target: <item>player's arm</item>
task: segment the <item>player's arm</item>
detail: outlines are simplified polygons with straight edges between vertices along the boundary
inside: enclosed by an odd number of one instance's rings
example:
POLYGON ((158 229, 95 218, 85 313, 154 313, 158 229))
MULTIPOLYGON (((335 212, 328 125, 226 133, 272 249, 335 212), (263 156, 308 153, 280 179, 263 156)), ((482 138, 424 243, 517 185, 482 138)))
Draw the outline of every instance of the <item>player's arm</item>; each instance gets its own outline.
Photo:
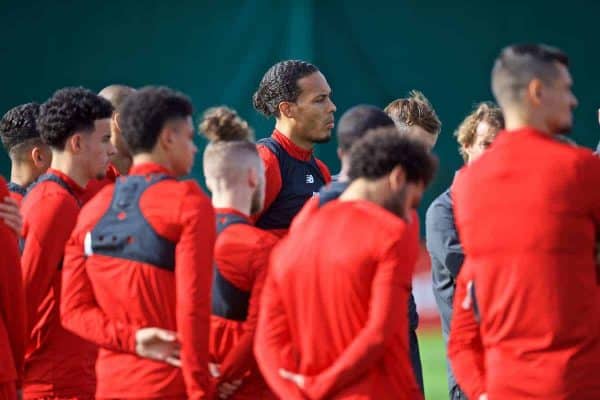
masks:
POLYGON ((261 212, 252 216, 253 221, 257 221, 264 211, 268 210, 278 195, 281 190, 282 186, 281 172, 280 171, 279 162, 275 154, 274 154, 265 146, 260 145, 256 147, 265 169, 265 196, 263 208, 261 212))
POLYGON ((455 281, 464 261, 464 255, 455 224, 452 210, 449 204, 443 204, 435 201, 427 212, 426 217, 426 231, 427 247, 430 255, 440 261, 447 269, 455 281))
POLYGON ((474 300, 469 285, 473 284, 469 273, 465 270, 459 275, 454 296, 453 313, 448 348, 448 356, 457 381, 469 398, 478 399, 485 391, 484 349, 482 344, 479 325, 476 320, 473 308, 474 300))
POLYGON ((78 207, 74 199, 67 193, 46 196, 43 200, 43 204, 38 204, 31 208, 26 218, 25 235, 25 244, 21 260, 22 273, 27 312, 27 327, 28 337, 39 317, 37 310, 42 300, 49 292, 53 280, 59 272, 59 268, 64 252, 65 245, 76 222, 78 207))
POLYGON ((279 369, 294 370, 296 365, 296 358, 293 349, 289 325, 277 284, 271 274, 267 274, 266 281, 261 298, 261 304, 254 346, 254 353, 259 367, 265 380, 276 395, 283 399, 303 399, 304 397, 300 390, 292 381, 282 378, 279 373, 279 369))
POLYGON ((189 399, 206 399, 211 398, 213 390, 208 367, 209 328, 211 308, 211 295, 213 252, 216 236, 214 211, 209 201, 201 192, 198 186, 193 185, 185 196, 182 206, 180 222, 183 229, 176 247, 176 260, 175 275, 177 292, 176 297, 176 308, 177 330, 181 345, 181 359, 183 374, 189 399))
MULTIPOLYGON (((20 264, 20 259, 16 236, 14 234, 6 224, 0 222, 0 241, 2 244, 2 251, 0 251, 0 311, 6 330, 17 374, 17 386, 20 387, 20 382, 22 378, 24 355, 25 351, 25 306, 20 264)), ((3 360, 3 362, 8 362, 8 360, 3 360)))
POLYGON ((91 227, 79 218, 78 223, 66 245, 62 275, 61 310, 61 322, 66 329, 91 342, 108 349, 123 352, 136 353, 136 331, 141 327, 118 321, 111 320, 97 304, 91 283, 86 270, 86 262, 87 258, 84 248, 84 241, 91 227))
POLYGON ((230 381, 242 378, 245 372, 246 372, 256 365, 253 352, 253 346, 259 311, 260 300, 266 277, 270 252, 275 242, 273 241, 254 250, 252 267, 255 278, 252 287, 249 304, 248 316, 244 326, 244 331, 238 343, 228 354, 221 364, 221 375, 220 380, 225 381, 230 381))
MULTIPOLYGON (((407 248, 415 243, 410 233, 406 229, 401 239, 393 241, 384 251, 379 259, 379 263, 371 287, 371 297, 368 320, 365 326, 356 337, 332 365, 316 376, 309 376, 305 378, 304 392, 311 398, 319 399, 331 397, 339 390, 348 385, 373 368, 380 361, 384 354, 386 346, 392 338, 400 332, 408 332, 408 321, 406 313, 398 312, 398 310, 406 310, 411 282, 411 278, 416 258, 417 250, 407 248), (413 257, 407 255, 413 253, 413 257)), ((405 335, 405 344, 408 349, 408 341, 405 335)))

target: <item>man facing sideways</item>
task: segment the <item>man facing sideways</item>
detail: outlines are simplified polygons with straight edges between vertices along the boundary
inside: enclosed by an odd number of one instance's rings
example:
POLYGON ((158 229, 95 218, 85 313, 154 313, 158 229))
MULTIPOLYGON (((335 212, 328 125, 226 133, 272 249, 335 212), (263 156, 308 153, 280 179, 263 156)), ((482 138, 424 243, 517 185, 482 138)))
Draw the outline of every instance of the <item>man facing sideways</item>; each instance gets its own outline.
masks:
POLYGON ((430 151, 435 146, 441 130, 441 123, 432 105, 422 92, 413 89, 407 98, 396 99, 386 106, 384 110, 394 121, 401 132, 406 134, 411 137, 424 143, 430 151), (403 127, 411 127, 404 131, 403 127))
MULTIPOLYGON (((431 261, 433 291, 441 318, 444 341, 447 343, 452 313, 452 305, 457 277, 464 260, 463 252, 454 221, 452 201, 449 188, 434 200, 427 210, 426 217, 426 242, 431 261)), ((504 121, 501 110, 493 104, 481 103, 464 120, 455 133, 459 146, 459 150, 466 164, 472 163, 489 147, 500 129, 504 129, 504 121)), ((456 383, 455 379, 448 364, 447 372, 450 400, 467 399, 456 383)))
POLYGON ((110 85, 101 90, 98 95, 108 100, 112 105, 114 109, 110 124, 111 136, 110 140, 116 150, 111 159, 104 178, 91 180, 86 187, 86 202, 96 194, 105 186, 110 183, 114 183, 118 176, 127 174, 132 164, 132 157, 123 138, 119 122, 120 114, 120 109, 125 100, 129 95, 134 94, 136 90, 130 87, 122 85, 110 85))
POLYGON ((600 334, 600 310, 599 270, 595 260, 597 231, 600 218, 600 161, 590 150, 576 147, 556 139, 556 135, 568 132, 572 125, 572 109, 578 104, 572 92, 567 56, 556 48, 535 44, 509 46, 501 51, 492 71, 492 89, 505 118, 506 131, 499 134, 491 148, 457 175, 452 190, 455 219, 465 254, 465 262, 457 283, 449 343, 449 355, 458 383, 470 399, 484 398, 517 399, 529 398, 590 400, 600 398, 600 334), (467 288, 461 296, 458 291, 467 288))
POLYGON ((141 89, 127 98, 121 110, 121 130, 133 157, 133 165, 129 173, 101 191, 84 207, 66 248, 61 310, 62 322, 65 328, 101 347, 96 366, 98 384, 96 398, 210 399, 213 393, 208 368, 208 343, 213 249, 215 238, 215 223, 214 212, 208 199, 194 181, 176 179, 190 173, 197 149, 193 142, 192 105, 186 96, 164 87, 149 87, 141 89), (181 368, 177 368, 177 350, 173 348, 175 336, 141 328, 154 327, 177 332, 180 349, 181 368))
POLYGON ((109 120, 113 110, 110 103, 84 88, 65 88, 58 91, 40 107, 40 113, 37 121, 42 140, 51 147, 52 155, 51 167, 30 188, 21 205, 24 220, 23 229, 24 246, 22 256, 22 269, 27 311, 27 342, 23 388, 25 399, 65 398, 90 399, 94 397, 95 383, 94 365, 97 351, 95 346, 63 329, 60 323, 59 309, 62 268, 65 244, 75 224, 87 183, 90 179, 103 177, 113 149, 110 143, 109 120))
POLYGON ((259 153, 265 165, 266 186, 264 210, 256 217, 256 227, 271 230, 280 235, 285 234, 293 218, 299 211, 307 200, 332 179, 328 168, 313 155, 314 144, 329 142, 334 124, 334 113, 337 109, 331 99, 331 90, 323 74, 313 65, 307 62, 298 60, 289 60, 276 63, 265 73, 253 98, 254 108, 267 117, 276 117, 275 130, 271 136, 258 142, 259 153))
POLYGON ((52 155, 48 146, 42 142, 36 122, 39 112, 40 105, 36 103, 26 103, 13 108, 6 113, 0 121, 0 135, 3 145, 11 159, 11 176, 8 188, 11 197, 20 203, 28 188, 35 180, 47 170, 50 165, 52 155))
POLYGON ((287 399, 421 399, 422 395, 417 387, 409 359, 407 314, 396 310, 405 310, 411 285, 411 278, 418 251, 418 235, 409 227, 412 211, 418 204, 425 187, 434 175, 435 163, 422 144, 400 136, 394 126, 373 131, 358 142, 351 150, 349 176, 352 182, 340 198, 320 207, 314 207, 314 215, 304 223, 291 231, 273 251, 259 316, 255 352, 259 366, 268 383, 278 396, 287 399), (338 248, 343 244, 345 250, 333 252, 327 249, 338 248))
POLYGON ((222 397, 233 393, 232 385, 236 392, 230 398, 239 399, 263 399, 274 398, 256 367, 252 349, 258 316, 259 301, 267 270, 269 255, 279 237, 253 226, 249 216, 261 210, 264 199, 264 168, 252 138, 252 130, 234 111, 224 107, 206 110, 200 128, 211 141, 204 153, 204 173, 207 185, 212 194, 212 203, 216 210, 217 230, 214 259, 215 263, 213 279, 210 351, 211 362, 217 365, 218 390, 222 397))
MULTIPOLYGON (((17 400, 17 390, 21 384, 25 344, 25 308, 18 248, 16 235, 4 222, 0 222, 0 243, 2 243, 2 250, 0 254, 0 333, 0 360, 0 400, 17 400)), ((0 175, 0 199, 8 195, 6 181, 0 175)))

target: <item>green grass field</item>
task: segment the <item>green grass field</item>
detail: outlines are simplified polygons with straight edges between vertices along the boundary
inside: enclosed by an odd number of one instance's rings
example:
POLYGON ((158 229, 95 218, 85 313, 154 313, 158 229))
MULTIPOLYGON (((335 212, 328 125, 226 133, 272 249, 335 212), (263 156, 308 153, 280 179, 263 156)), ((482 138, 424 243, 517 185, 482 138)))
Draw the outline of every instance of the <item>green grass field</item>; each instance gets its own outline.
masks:
POLYGON ((421 330, 417 331, 419 342, 423 369, 425 389, 425 394, 426 400, 445 400, 449 399, 446 376, 446 366, 444 346, 440 328, 432 328, 434 329, 421 330))

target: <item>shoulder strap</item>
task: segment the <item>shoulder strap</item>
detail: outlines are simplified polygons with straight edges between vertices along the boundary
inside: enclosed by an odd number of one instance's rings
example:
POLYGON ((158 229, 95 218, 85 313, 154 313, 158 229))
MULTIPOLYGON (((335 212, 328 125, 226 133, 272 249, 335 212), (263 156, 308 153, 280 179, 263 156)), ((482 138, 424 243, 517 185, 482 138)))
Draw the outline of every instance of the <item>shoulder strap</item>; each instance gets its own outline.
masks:
POLYGON ((33 184, 28 187, 27 192, 28 194, 36 186, 41 183, 48 181, 56 183, 64 189, 74 198, 80 208, 82 204, 69 186, 63 179, 56 175, 52 173, 45 173, 40 176, 33 184))
POLYGON ((216 220, 216 229, 218 234, 222 233, 228 226, 236 224, 249 224, 246 219, 238 215, 227 213, 229 214, 218 214, 216 220))
POLYGON ((19 194, 24 197, 27 192, 27 188, 17 184, 13 182, 9 182, 7 185, 8 190, 11 192, 19 194))

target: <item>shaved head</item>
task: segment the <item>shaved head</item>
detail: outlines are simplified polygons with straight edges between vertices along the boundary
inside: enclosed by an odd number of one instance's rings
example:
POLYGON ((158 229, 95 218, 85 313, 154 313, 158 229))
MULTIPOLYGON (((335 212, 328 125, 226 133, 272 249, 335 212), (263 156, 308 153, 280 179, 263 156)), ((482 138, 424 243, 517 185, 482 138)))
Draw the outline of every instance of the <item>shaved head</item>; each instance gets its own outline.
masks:
POLYGON ((109 101, 113 106, 115 110, 118 110, 124 101, 126 97, 136 92, 136 89, 124 85, 114 84, 106 87, 99 92, 99 95, 109 101))

